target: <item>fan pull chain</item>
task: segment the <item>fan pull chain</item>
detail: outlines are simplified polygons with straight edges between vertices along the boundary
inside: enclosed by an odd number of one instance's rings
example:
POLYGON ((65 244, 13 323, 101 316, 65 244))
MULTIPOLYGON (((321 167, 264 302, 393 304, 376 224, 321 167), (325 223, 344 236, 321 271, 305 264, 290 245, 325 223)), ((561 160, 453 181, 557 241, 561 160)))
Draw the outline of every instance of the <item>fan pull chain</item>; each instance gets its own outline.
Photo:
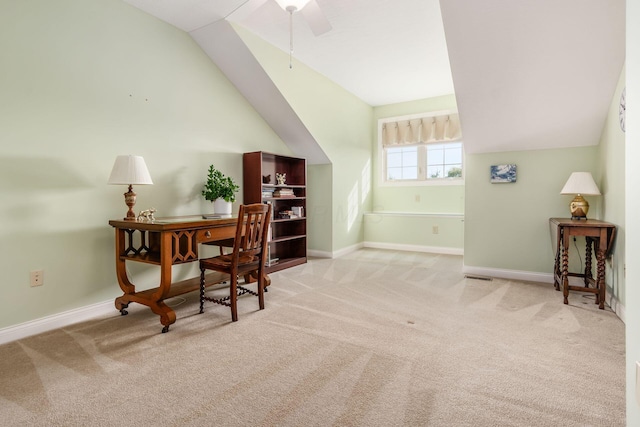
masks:
POLYGON ((290 61, 289 68, 292 69, 292 63, 293 43, 293 13, 294 9, 290 8, 288 8, 289 13, 290 15, 289 19, 290 39, 290 61))

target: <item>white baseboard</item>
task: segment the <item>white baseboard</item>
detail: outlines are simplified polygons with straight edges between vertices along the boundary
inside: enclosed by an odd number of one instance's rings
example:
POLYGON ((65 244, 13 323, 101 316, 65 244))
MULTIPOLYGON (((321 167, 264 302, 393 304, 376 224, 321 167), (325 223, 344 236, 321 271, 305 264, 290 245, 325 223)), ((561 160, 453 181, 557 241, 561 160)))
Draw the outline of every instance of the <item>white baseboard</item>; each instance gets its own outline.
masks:
POLYGON ((427 246, 404 244, 385 243, 377 242, 364 242, 364 247, 382 249, 406 251, 419 252, 454 255, 463 255, 463 249, 461 248, 427 246))
POLYGON ((525 271, 501 269, 481 267, 465 266, 463 268, 463 273, 468 274, 491 277, 525 281, 548 283, 554 283, 553 274, 549 273, 541 273, 525 271))
POLYGON ((607 294, 605 300, 614 313, 620 318, 623 323, 626 323, 625 319, 626 315, 626 311, 624 305, 622 305, 618 299, 610 293, 608 287, 607 294))
POLYGON ((360 243, 344 248, 334 252, 321 251, 315 250, 307 250, 307 255, 322 258, 330 258, 332 259, 347 255, 360 249, 363 247, 363 243, 360 243))
POLYGON ((336 258, 347 255, 356 251, 363 248, 363 243, 359 243, 354 245, 353 245, 333 252, 333 258, 336 258))
POLYGON ((117 313, 112 299, 104 302, 98 303, 48 316, 16 325, 0 329, 0 345, 6 343, 66 326, 95 318, 104 315, 117 313))
POLYGON ((332 252, 315 250, 307 250, 307 256, 321 258, 333 258, 333 256, 332 252))

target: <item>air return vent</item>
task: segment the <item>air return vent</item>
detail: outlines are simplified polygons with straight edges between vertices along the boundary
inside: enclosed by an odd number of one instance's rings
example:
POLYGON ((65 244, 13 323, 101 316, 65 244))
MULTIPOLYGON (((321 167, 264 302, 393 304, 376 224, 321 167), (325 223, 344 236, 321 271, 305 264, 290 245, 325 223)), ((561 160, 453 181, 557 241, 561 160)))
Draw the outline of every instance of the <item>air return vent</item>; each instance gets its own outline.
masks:
POLYGON ((485 281, 492 281, 493 279, 492 277, 475 275, 466 274, 464 277, 468 279, 482 280, 485 281))

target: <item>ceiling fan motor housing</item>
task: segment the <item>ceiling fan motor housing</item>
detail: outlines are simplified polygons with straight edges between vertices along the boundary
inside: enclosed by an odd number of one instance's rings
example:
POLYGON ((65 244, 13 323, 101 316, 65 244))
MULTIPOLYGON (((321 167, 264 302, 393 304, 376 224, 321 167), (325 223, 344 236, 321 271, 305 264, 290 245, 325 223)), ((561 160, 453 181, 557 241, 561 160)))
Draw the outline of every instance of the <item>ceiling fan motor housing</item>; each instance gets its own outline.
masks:
POLYGON ((310 0, 276 0, 276 1, 280 6, 283 9, 290 13, 292 13, 303 8, 310 0))

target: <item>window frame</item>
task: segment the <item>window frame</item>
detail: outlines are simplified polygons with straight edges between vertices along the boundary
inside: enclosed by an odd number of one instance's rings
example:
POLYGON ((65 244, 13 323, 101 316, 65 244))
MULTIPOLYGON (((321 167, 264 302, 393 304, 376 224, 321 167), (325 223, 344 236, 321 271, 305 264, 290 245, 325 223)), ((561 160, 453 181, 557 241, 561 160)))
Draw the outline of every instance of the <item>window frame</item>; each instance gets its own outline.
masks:
POLYGON ((435 141, 431 143, 421 143, 401 145, 395 146, 398 148, 407 147, 417 147, 418 163, 418 179, 409 179, 391 180, 387 179, 387 148, 383 146, 382 128, 385 123, 391 123, 399 121, 410 120, 421 118, 438 116, 458 113, 451 110, 442 110, 433 112, 394 117, 389 117, 378 120, 378 140, 377 144, 378 148, 380 182, 382 186, 433 186, 464 185, 465 179, 465 162, 464 143, 462 138, 450 141, 435 141), (449 143, 461 143, 461 154, 462 176, 458 178, 427 178, 427 146, 431 144, 446 144, 449 143))

